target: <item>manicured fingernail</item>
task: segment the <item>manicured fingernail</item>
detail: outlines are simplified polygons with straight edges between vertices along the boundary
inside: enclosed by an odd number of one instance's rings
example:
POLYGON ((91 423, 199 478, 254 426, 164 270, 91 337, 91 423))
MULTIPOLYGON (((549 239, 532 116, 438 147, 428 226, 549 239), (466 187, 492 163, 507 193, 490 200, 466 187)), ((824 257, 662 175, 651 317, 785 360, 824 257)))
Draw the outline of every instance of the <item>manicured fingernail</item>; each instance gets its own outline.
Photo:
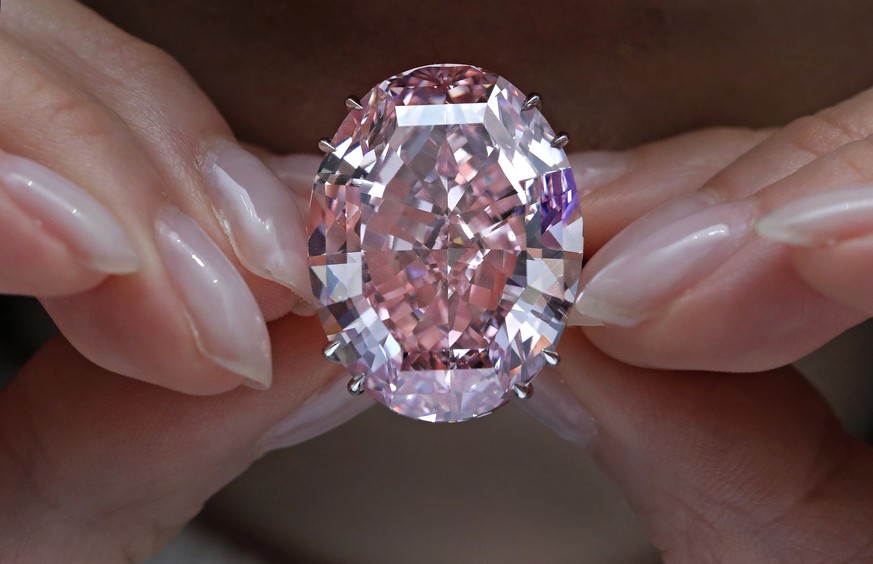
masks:
POLYGON ((623 152, 601 151, 587 151, 570 154, 569 158, 573 171, 574 178, 580 194, 584 195, 596 189, 616 181, 630 170, 631 160, 628 154, 623 152))
POLYGON ((374 405, 373 401, 367 396, 354 397, 349 394, 347 389, 349 375, 344 372, 323 389, 311 397, 289 416, 278 423, 265 434, 259 443, 264 452, 292 446, 314 438, 344 423, 374 405))
MULTIPOLYGON (((638 219, 620 232, 594 255, 583 270, 580 286, 582 289, 591 278, 589 274, 600 271, 604 268, 627 248, 635 245, 637 241, 645 240, 664 226, 679 219, 716 206, 721 202, 716 194, 707 190, 702 190, 692 194, 667 202, 638 219)), ((586 317, 577 305, 570 313, 569 324, 583 326, 604 326, 604 320, 598 317, 586 317)))
MULTIPOLYGON (((634 326, 648 319, 686 290, 709 275, 738 250, 751 229, 754 213, 752 204, 745 202, 718 205, 655 227, 651 218, 635 229, 636 233, 633 237, 620 235, 606 245, 583 271, 583 289, 575 305, 580 315, 589 324, 603 323, 628 327, 634 326), (600 254, 605 254, 605 259, 597 260, 600 254)), ((655 210, 652 214, 664 216, 664 211, 655 210)))
POLYGON ((203 172, 207 181, 208 194, 221 224, 228 235, 238 260, 251 272, 286 286, 300 298, 300 302, 294 309, 295 313, 312 314, 315 310, 315 302, 311 293, 304 223, 292 193, 257 157, 233 143, 224 141, 212 146, 203 164, 203 172))
POLYGON ((324 156, 305 154, 290 154, 286 155, 274 155, 266 158, 265 162, 270 169, 291 191, 300 210, 308 210, 313 187, 314 171, 317 171, 324 156))
POLYGON ((767 214, 758 221, 756 229, 763 236, 792 246, 810 246, 831 245, 844 240, 857 238, 873 233, 873 185, 852 187, 810 195, 788 203, 767 214))
POLYGON ((536 377, 533 383, 534 392, 531 397, 523 401, 515 402, 520 408, 564 439, 583 447, 587 446, 596 435, 596 425, 595 421, 588 411, 583 407, 572 390, 560 375, 554 371, 545 371, 536 377))
POLYGON ((198 346, 203 355, 216 364, 247 379, 247 385, 262 389, 270 387, 272 376, 270 342, 265 322, 250 290, 236 269, 218 247, 193 220, 174 207, 168 206, 161 211, 156 220, 157 247, 166 267, 171 283, 183 303, 198 346))
POLYGON ((124 229, 110 211, 85 191, 57 173, 31 160, 0 151, 0 188, 22 212, 40 224, 47 234, 65 244, 70 251, 86 268, 109 274, 127 274, 137 271, 140 266, 140 260, 132 242, 124 229))

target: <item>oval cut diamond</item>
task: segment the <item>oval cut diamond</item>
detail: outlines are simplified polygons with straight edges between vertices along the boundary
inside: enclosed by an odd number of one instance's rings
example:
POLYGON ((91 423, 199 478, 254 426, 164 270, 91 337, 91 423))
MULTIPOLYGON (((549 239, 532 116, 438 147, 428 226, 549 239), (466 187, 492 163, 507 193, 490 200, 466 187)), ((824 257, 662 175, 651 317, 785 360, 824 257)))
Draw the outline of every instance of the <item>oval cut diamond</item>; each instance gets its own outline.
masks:
POLYGON ((314 293, 321 303, 320 317, 330 341, 340 343, 334 355, 356 376, 363 375, 366 392, 399 414, 427 421, 461 421, 489 413, 509 399, 514 385, 527 385, 546 362, 541 352, 554 349, 576 294, 582 263, 582 224, 576 188, 564 150, 550 146, 555 135, 537 107, 521 109, 526 97, 504 78, 476 67, 461 65, 433 65, 406 71, 379 84, 351 111, 330 143, 337 149, 325 157, 318 170, 311 202, 309 252, 314 293))

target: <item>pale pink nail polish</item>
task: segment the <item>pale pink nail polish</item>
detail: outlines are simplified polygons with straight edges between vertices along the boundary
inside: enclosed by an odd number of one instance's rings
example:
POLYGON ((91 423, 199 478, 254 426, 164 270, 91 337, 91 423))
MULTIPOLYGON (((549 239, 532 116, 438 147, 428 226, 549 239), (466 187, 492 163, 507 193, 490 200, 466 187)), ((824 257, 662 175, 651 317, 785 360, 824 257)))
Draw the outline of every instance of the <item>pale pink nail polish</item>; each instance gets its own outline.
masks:
POLYGON ((272 376, 270 341, 265 322, 253 295, 240 275, 220 249, 193 220, 174 207, 168 206, 161 211, 156 220, 156 243, 171 283, 183 304, 198 346, 202 354, 216 364, 245 378, 251 387, 264 389, 270 387, 272 376))
POLYGON ((324 156, 305 154, 289 154, 268 157, 265 161, 270 170, 290 189, 300 210, 308 210, 314 183, 314 171, 317 171, 324 156))
POLYGON ((581 294, 575 305, 583 325, 601 323, 629 327, 642 323, 686 290, 711 274, 739 249, 750 231, 754 216, 753 204, 746 202, 719 205, 657 225, 656 218, 666 216, 665 210, 651 212, 655 219, 649 218, 641 226, 629 226, 632 235, 621 234, 606 245, 583 271, 581 294))
POLYGON ((757 231, 764 237, 793 246, 811 246, 830 245, 845 240, 861 237, 873 233, 873 186, 865 185, 813 194, 785 204, 761 218, 756 225, 757 231))
POLYGON ((347 389, 349 375, 343 371, 341 375, 337 376, 330 384, 307 400, 296 410, 269 430, 258 443, 264 452, 292 446, 304 442, 322 434, 346 422, 376 404, 367 396, 355 397, 350 395, 347 389))
MULTIPOLYGON (((644 240, 667 224, 713 207, 721 203, 716 194, 707 190, 702 190, 668 202, 641 217, 621 231, 594 255, 583 270, 579 288, 583 288, 590 281, 592 273, 600 271, 627 248, 634 246, 636 241, 644 240)), ((587 317, 575 306, 569 314, 569 324, 581 326, 604 326, 604 319, 587 317)))
POLYGON ((0 151, 0 190, 10 198, 18 209, 39 224, 47 234, 64 244, 83 266, 92 270, 109 274, 127 274, 137 271, 140 266, 140 259, 129 236, 109 210, 85 191, 57 173, 31 160, 0 151))
POLYGON ((587 447, 596 435, 596 424, 594 419, 578 400, 574 392, 567 384, 559 373, 553 370, 545 370, 533 382, 534 392, 531 397, 514 403, 528 414, 550 429, 556 434, 562 438, 583 447, 587 447))
POLYGON ((584 195, 604 186, 613 183, 629 172, 631 165, 631 159, 628 153, 608 151, 586 151, 567 155, 573 170, 574 179, 579 190, 580 195, 584 195))
POLYGON ((294 292, 302 301, 293 310, 300 314, 312 314, 315 310, 315 300, 311 293, 304 223, 292 193, 257 157, 235 144, 225 141, 215 145, 208 153, 203 166, 209 196, 221 224, 229 237, 236 255, 242 264, 251 272, 284 285, 294 292))

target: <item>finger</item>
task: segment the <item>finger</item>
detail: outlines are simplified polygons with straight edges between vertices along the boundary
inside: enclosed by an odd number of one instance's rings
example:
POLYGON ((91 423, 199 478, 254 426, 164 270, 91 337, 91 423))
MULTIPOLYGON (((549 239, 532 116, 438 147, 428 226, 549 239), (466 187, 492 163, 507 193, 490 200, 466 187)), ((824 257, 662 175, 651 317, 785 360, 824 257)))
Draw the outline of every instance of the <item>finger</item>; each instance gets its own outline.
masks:
MULTIPOLYGON (((239 275, 217 247, 197 229, 164 229, 162 238, 157 235, 154 220, 162 206, 162 180, 124 124, 114 115, 32 55, 0 35, 0 73, 5 103, 0 110, 0 143, 10 151, 33 157, 10 162, 20 167, 12 171, 31 185, 44 179, 31 176, 42 168, 20 166, 34 162, 51 162, 57 174, 86 189, 91 198, 103 204, 125 227, 142 265, 134 275, 110 277, 89 291, 65 298, 42 299, 60 329, 90 358, 123 374, 183 390, 202 393, 229 389, 247 378, 263 386, 269 383, 269 353, 265 357, 266 327, 246 285, 238 283, 239 275), (197 239, 177 242, 193 251, 186 261, 169 239, 183 231, 197 239), (199 307, 176 291, 185 288, 186 294, 214 302, 212 307, 199 307), (165 241, 165 252, 176 256, 175 268, 165 265, 157 240, 165 241), (222 274, 214 285, 208 273, 222 274), (198 268, 195 258, 207 261, 204 268, 198 268), (216 370, 216 366, 238 368, 243 370, 216 370)), ((194 224, 174 213, 177 223, 194 224)))
MULTIPOLYGON (((139 274, 122 279, 113 278, 90 291, 69 298, 44 300, 46 307, 76 347, 94 361, 117 372, 192 393, 209 393, 226 390, 244 380, 263 387, 270 382, 268 344, 262 316, 246 287, 237 283, 238 271, 223 256, 235 257, 207 198, 210 174, 236 195, 241 184, 233 179, 269 178, 270 182, 254 182, 270 191, 266 198, 251 197, 261 205, 277 192, 285 198, 270 209, 298 212, 282 186, 257 160, 225 148, 230 135, 223 121, 187 76, 169 58, 121 33, 76 4, 45 1, 4 6, 4 21, 38 45, 31 48, 52 53, 65 72, 7 41, 3 54, 12 65, 4 66, 17 80, 7 82, 9 110, 0 117, 4 123, 2 143, 9 149, 48 164, 81 186, 114 213, 130 231, 144 264, 139 274), (209 257, 212 263, 204 267, 172 249, 192 250, 200 258, 209 257), (167 225, 170 216, 189 227, 193 222, 206 232, 203 237, 192 228, 167 225), (187 213, 160 212, 168 198, 187 213), (196 157, 212 164, 209 171, 200 171, 196 157), (49 39, 39 35, 42 26, 54 26, 49 39), (211 284, 208 275, 223 272, 220 284, 211 284), (76 80, 84 80, 93 91, 85 94, 76 80), (63 49, 49 43, 62 39, 71 40, 63 49), (179 240, 180 233, 188 233, 188 241, 179 240), (217 156, 206 147, 222 149, 217 156)), ((281 316, 298 298, 275 283, 246 275, 265 313, 281 316)), ((270 255, 291 258, 302 254, 302 237, 290 237, 292 231, 303 229, 299 217, 288 223, 250 213, 262 227, 294 245, 298 252, 270 255)), ((230 227, 236 221, 227 213, 222 223, 230 227)))
POLYGON ((824 554, 837 563, 870 559, 873 542, 873 454, 869 447, 846 435, 821 397, 798 373, 788 368, 762 374, 725 374, 656 371, 624 365, 600 352, 577 330, 570 330, 562 342, 559 372, 597 422, 598 434, 589 445, 594 456, 621 485, 666 561, 689 562, 812 562, 824 554))
POLYGON ((73 3, 56 0, 41 0, 29 3, 16 22, 14 9, 9 19, 19 24, 10 30, 32 50, 66 70, 68 76, 122 118, 159 176, 174 203, 197 220, 210 236, 244 267, 240 269, 270 320, 293 310, 312 315, 309 279, 305 266, 305 235, 301 215, 286 190, 260 161, 234 142, 226 123, 181 66, 165 53, 122 32, 87 9, 73 3))
POLYGON ((586 152, 570 154, 570 159, 577 185, 580 191, 580 204, 585 221, 585 255, 591 257, 608 241, 633 221, 667 202, 697 191, 716 174, 771 135, 771 130, 755 130, 740 128, 713 128, 691 132, 644 145, 622 152, 586 152))
POLYGON ((49 296, 73 294, 96 286, 112 274, 131 274, 140 268, 139 256, 124 228, 104 206, 83 190, 59 175, 35 162, 0 151, 0 213, 4 219, 0 227, 0 236, 4 242, 0 250, 0 293, 49 296))
POLYGON ((315 319, 287 317, 274 324, 277 383, 268 395, 243 389, 212 397, 192 397, 111 374, 86 361, 62 340, 55 341, 39 353, 0 395, 0 502, 1 554, 19 562, 100 562, 143 561, 198 512, 208 498, 270 448, 296 443, 342 422, 373 404, 364 397, 354 397, 329 385, 339 377, 345 383, 342 367, 323 361, 315 319))
POLYGON ((791 264, 803 280, 820 293, 869 317, 873 314, 873 246, 873 189, 869 186, 857 186, 809 195, 789 202, 773 211, 758 222, 757 229, 761 235, 788 246, 791 264))
POLYGON ((851 141, 851 136, 865 135, 869 126, 871 95, 866 93, 815 118, 805 118, 766 140, 713 179, 712 184, 690 199, 698 205, 694 214, 683 210, 662 222, 656 216, 670 216, 671 208, 689 201, 667 205, 627 229, 590 261, 582 277, 583 293, 576 306, 590 323, 606 323, 606 327, 585 329, 591 339, 606 352, 632 364, 657 367, 738 371, 763 370, 793 362, 864 318, 856 311, 821 294, 796 273, 786 249, 762 239, 754 230, 756 219, 800 195, 869 182, 873 169, 867 141, 851 141), (750 194, 736 182, 754 173, 771 180, 786 171, 783 157, 794 164, 809 161, 786 176, 750 194), (762 173, 765 162, 771 162, 775 171, 762 173), (809 150, 809 139, 820 140, 815 150, 809 150), (820 152, 835 145, 834 151, 817 157, 820 152))

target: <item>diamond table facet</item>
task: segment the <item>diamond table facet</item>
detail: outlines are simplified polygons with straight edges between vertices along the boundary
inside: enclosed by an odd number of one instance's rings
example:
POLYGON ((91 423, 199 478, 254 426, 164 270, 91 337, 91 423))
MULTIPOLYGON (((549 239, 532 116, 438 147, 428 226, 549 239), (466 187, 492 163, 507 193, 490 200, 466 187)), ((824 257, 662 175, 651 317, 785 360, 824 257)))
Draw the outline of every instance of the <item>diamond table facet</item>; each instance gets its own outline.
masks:
POLYGON ((399 414, 427 421, 460 421, 487 414, 507 401, 515 385, 526 386, 547 362, 544 351, 553 351, 575 298, 582 261, 582 222, 575 183, 564 150, 553 145, 556 136, 536 105, 524 108, 526 96, 502 77, 468 65, 432 65, 408 71, 378 84, 349 114, 329 144, 336 149, 326 154, 317 174, 311 202, 309 252, 314 293, 322 305, 319 315, 331 343, 340 343, 332 354, 355 375, 364 374, 363 390, 399 414))

